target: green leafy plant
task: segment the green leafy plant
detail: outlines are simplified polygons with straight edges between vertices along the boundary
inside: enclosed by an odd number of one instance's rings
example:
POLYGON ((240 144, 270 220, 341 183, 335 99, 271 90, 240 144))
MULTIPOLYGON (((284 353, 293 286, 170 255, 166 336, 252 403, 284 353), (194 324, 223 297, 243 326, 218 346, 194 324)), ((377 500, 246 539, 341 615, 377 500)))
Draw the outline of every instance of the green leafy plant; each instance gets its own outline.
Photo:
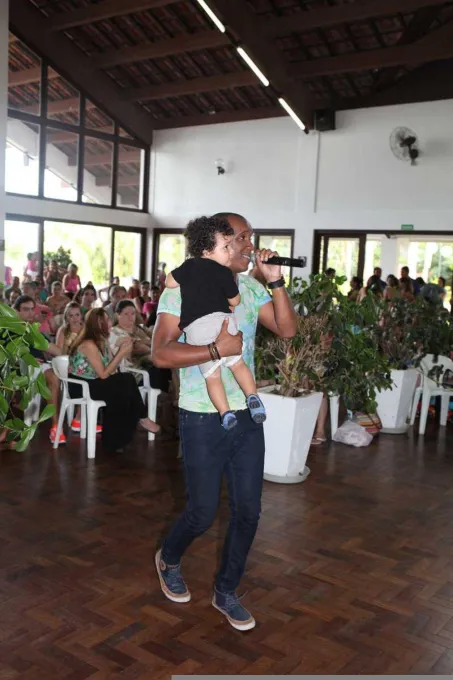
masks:
POLYGON ((46 351, 48 343, 44 336, 39 332, 39 325, 35 323, 27 323, 18 318, 14 310, 4 304, 0 304, 0 426, 2 433, 7 432, 7 441, 18 440, 13 448, 18 451, 24 451, 34 435, 39 424, 53 415, 56 409, 52 406, 46 405, 37 423, 27 426, 22 418, 17 414, 27 408, 35 394, 39 393, 45 400, 51 396, 46 383, 43 374, 36 371, 40 364, 30 352, 31 348, 46 351))
POLYGON ((57 263, 59 268, 66 270, 72 262, 71 253, 71 249, 66 249, 61 246, 55 252, 51 251, 46 251, 44 254, 44 263, 46 266, 50 264, 51 261, 55 260, 57 263))

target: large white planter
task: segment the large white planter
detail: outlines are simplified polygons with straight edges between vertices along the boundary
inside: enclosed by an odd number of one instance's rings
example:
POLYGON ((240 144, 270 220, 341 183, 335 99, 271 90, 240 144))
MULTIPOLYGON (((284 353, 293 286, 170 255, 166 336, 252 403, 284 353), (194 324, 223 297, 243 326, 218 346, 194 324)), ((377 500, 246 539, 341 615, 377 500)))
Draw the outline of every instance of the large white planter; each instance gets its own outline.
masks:
POLYGON ((407 422, 410 414, 415 390, 419 374, 416 369, 410 369, 406 370, 392 370, 391 375, 393 382, 393 388, 377 393, 377 411, 382 423, 382 433, 397 434, 403 434, 407 432, 409 426, 407 422))
POLYGON ((264 471, 264 479, 272 482, 290 484, 304 482, 310 471, 305 465, 322 400, 322 393, 314 393, 295 398, 285 397, 272 393, 275 389, 275 385, 259 390, 261 398, 266 408, 267 418, 264 424, 265 445, 266 449, 264 471))

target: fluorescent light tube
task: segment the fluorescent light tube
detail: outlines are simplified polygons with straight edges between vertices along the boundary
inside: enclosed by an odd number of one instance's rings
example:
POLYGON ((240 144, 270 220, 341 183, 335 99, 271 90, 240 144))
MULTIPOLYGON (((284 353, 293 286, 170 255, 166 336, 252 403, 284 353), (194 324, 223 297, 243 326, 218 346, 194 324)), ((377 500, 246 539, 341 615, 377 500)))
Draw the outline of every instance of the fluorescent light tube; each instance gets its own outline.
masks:
POLYGON ((197 0, 198 3, 203 9, 218 29, 220 31, 225 34, 226 28, 207 4, 204 0, 197 0))
POLYGON ((265 87, 269 87, 269 81, 242 47, 237 47, 237 51, 242 58, 259 79, 265 87))
POLYGON ((293 110, 289 105, 283 98, 279 98, 278 100, 280 105, 282 106, 289 115, 299 127, 300 129, 304 131, 306 126, 304 124, 293 110))

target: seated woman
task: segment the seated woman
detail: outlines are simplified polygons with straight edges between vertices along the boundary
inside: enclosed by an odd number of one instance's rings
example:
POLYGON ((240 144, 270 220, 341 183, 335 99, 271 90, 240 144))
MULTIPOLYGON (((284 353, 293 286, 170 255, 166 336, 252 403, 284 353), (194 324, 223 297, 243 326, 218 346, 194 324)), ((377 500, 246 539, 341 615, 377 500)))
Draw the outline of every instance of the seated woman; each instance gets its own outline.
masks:
MULTIPOLYGON (((67 305, 64 311, 63 320, 63 324, 58 330, 56 338, 56 346, 60 349, 62 354, 66 355, 70 354, 72 346, 84 327, 81 309, 79 304, 74 301, 70 301, 67 305)), ((75 414, 71 424, 71 429, 76 432, 81 432, 80 407, 76 407, 75 414)), ((97 433, 102 433, 102 427, 97 424, 97 433)))
POLYGON ((358 300, 359 302, 363 301, 369 292, 373 293, 374 297, 378 299, 382 298, 382 287, 380 281, 380 277, 377 275, 373 275, 368 279, 366 287, 361 288, 358 300))
POLYGON ((151 350, 151 333, 143 328, 137 323, 137 318, 140 322, 140 315, 138 314, 134 304, 131 300, 121 300, 116 307, 116 312, 117 322, 111 330, 109 337, 109 344, 113 355, 116 355, 121 345, 125 338, 130 338, 133 343, 131 355, 122 359, 123 367, 131 367, 147 371, 150 377, 150 383, 152 388, 159 389, 164 392, 168 392, 171 375, 171 370, 158 368, 153 365, 150 358, 151 350))
MULTIPOLYGON (((116 355, 112 358, 108 342, 110 327, 109 317, 102 308, 94 308, 87 313, 84 328, 72 346, 69 361, 69 369, 70 377, 88 382, 91 398, 106 402, 103 424, 103 441, 107 450, 114 451, 121 449, 132 440, 137 424, 139 424, 146 430, 153 433, 158 433, 161 428, 147 417, 147 410, 142 399, 135 379, 132 374, 117 372, 120 363, 132 350, 132 340, 128 337, 123 339, 116 355)), ((80 397, 80 386, 69 383, 70 394, 74 398, 80 397)))
POLYGON ((401 297, 401 294, 399 286, 399 282, 397 278, 393 275, 389 275, 387 278, 387 285, 384 291, 384 296, 383 294, 385 300, 390 300, 401 297))
POLYGON ((72 300, 80 290, 81 286, 81 282, 78 273, 78 267, 72 262, 68 267, 68 271, 63 280, 63 285, 64 293, 72 300))
POLYGON ((96 290, 92 284, 88 284, 84 288, 80 290, 75 299, 80 305, 83 317, 87 314, 88 311, 92 308, 94 304, 97 299, 97 294, 96 290))
POLYGON ((358 301, 359 296, 361 290, 363 286, 363 279, 357 276, 352 276, 350 283, 351 288, 347 296, 350 300, 354 301, 358 301))
POLYGON ((408 277, 404 277, 399 280, 399 288, 401 293, 401 297, 408 302, 414 302, 415 298, 413 285, 411 279, 408 277))
POLYGON ((143 315, 143 307, 146 303, 151 301, 151 298, 149 294, 150 290, 150 285, 148 281, 142 281, 140 284, 140 294, 134 298, 134 303, 138 312, 143 315))
POLYGON ((128 290, 127 295, 128 299, 134 300, 136 297, 140 296, 140 285, 138 280, 136 279, 132 279, 132 284, 130 288, 128 290))
POLYGON ((62 282, 56 281, 51 285, 51 295, 47 300, 47 304, 54 316, 57 327, 61 326, 63 322, 63 314, 67 305, 70 301, 68 297, 63 294, 62 282))

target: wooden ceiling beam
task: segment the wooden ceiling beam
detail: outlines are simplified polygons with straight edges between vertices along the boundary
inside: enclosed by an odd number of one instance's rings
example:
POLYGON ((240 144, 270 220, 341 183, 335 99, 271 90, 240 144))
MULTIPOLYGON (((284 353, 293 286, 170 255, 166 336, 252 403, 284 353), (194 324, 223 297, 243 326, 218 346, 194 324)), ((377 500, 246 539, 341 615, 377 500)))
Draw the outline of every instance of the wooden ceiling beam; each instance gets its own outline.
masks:
POLYGON ((258 84, 259 82, 256 76, 251 71, 247 70, 217 76, 201 77, 188 80, 183 80, 157 85, 153 85, 136 88, 132 88, 124 91, 123 96, 124 100, 133 102, 140 101, 155 100, 214 91, 258 84))
MULTIPOLYGON (((113 153, 91 154, 84 153, 84 167, 93 167, 101 165, 108 165, 113 164, 113 153)), ((141 151, 135 149, 130 151, 120 150, 118 157, 118 161, 122 164, 135 163, 139 163, 141 160, 141 151)), ((73 156, 69 158, 68 165, 73 166, 77 165, 77 156, 73 156)))
POLYGON ((268 37, 276 37, 295 32, 306 32, 317 29, 366 20, 370 18, 401 13, 411 13, 424 7, 445 5, 445 0, 364 0, 332 6, 326 6, 319 9, 296 12, 280 18, 260 22, 261 27, 268 37))
MULTIPOLYGON (((140 175, 138 174, 136 175, 118 175, 118 187, 131 187, 140 186, 140 175)), ((96 186, 103 187, 110 187, 112 184, 112 178, 109 176, 102 177, 96 178, 96 186)))
POLYGON ((351 53, 332 57, 309 60, 290 66, 289 71, 294 78, 308 78, 391 67, 402 65, 408 65, 412 66, 447 59, 453 57, 453 22, 449 22, 413 44, 396 46, 382 49, 351 53))
POLYGON ((155 122, 155 130, 173 129, 178 128, 226 123, 272 118, 286 116, 286 114, 280 106, 270 106, 250 109, 220 112, 213 114, 203 114, 192 116, 182 116, 165 119, 157 119, 155 122))
POLYGON ((100 0, 99 2, 73 10, 54 15, 51 20, 51 27, 55 31, 67 30, 76 27, 121 16, 127 15, 174 4, 177 0, 100 0))
POLYGON ((273 87, 286 101, 307 127, 312 126, 313 111, 314 107, 311 93, 300 84, 294 82, 287 72, 287 62, 285 57, 279 49, 268 38, 256 16, 243 0, 213 0, 210 4, 213 9, 218 11, 220 16, 242 44, 248 55, 262 71, 273 87))
MULTIPOLYGON (((61 131, 57 132, 48 132, 47 136, 47 140, 49 143, 58 144, 71 143, 76 141, 76 133, 68 131, 61 131)), ((103 127, 94 129, 90 128, 87 128, 85 133, 87 137, 89 137, 90 131, 103 133, 110 134, 114 133, 112 126, 103 127)))
POLYGON ((322 106, 333 106, 338 110, 350 110, 364 108, 397 105, 451 99, 453 98, 453 60, 427 64, 411 72, 404 77, 399 79, 387 89, 377 93, 355 99, 345 99, 338 101, 323 102, 322 106))
POLYGON ((217 30, 209 30, 194 34, 184 34, 173 38, 161 40, 154 42, 148 42, 134 46, 110 50, 98 55, 94 55, 91 57, 93 65, 97 67, 106 69, 121 65, 138 62, 150 59, 155 59, 199 50, 220 47, 230 44, 228 37, 217 30))
MULTIPOLYGON (((129 133, 146 145, 152 144, 153 118, 140 107, 123 100, 121 96, 121 88, 107 75, 93 68, 90 58, 86 55, 64 35, 56 34, 49 25, 49 20, 28 0, 16 0, 10 3, 9 18, 12 31, 40 56, 48 61, 64 77, 88 97, 102 110, 111 117, 129 133)), ((129 5, 133 4, 133 0, 128 0, 129 5)), ((92 5, 93 9, 99 5, 92 5)))
MULTIPOLYGON (((31 84, 35 82, 40 82, 41 78, 41 67, 34 67, 32 68, 16 71, 9 71, 8 78, 8 87, 13 87, 31 84)), ((54 79, 60 77, 58 73, 52 69, 48 69, 48 79, 54 79)))
MULTIPOLYGON (((47 111, 48 115, 56 115, 79 111, 80 105, 80 97, 72 97, 74 98, 69 98, 47 102, 47 111)), ((35 104, 21 108, 22 111, 30 114, 39 114, 39 105, 35 104)), ((86 100, 86 108, 89 109, 97 107, 91 100, 86 100)))

